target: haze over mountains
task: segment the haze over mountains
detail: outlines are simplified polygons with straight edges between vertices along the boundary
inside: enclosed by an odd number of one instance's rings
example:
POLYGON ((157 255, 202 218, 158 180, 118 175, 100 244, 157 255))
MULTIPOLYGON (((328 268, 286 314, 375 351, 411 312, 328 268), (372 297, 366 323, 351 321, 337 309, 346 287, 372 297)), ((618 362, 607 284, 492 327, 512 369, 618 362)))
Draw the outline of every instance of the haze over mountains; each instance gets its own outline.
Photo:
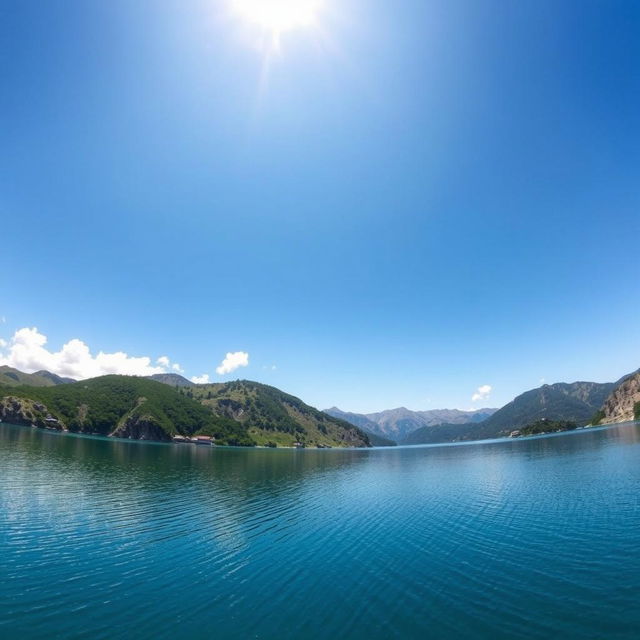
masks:
POLYGON ((640 384, 637 372, 610 383, 580 382, 547 384, 525 392, 500 409, 481 409, 471 412, 453 410, 412 411, 402 408, 369 414, 356 414, 342 411, 335 407, 326 411, 331 415, 341 418, 373 433, 386 436, 399 444, 425 444, 486 439, 507 436, 512 432, 540 420, 564 421, 584 425, 596 420, 599 410, 603 410, 604 421, 617 422, 634 415, 636 394, 640 394, 640 384), (613 399, 608 398, 626 381, 625 388, 613 399))
POLYGON ((359 414, 341 411, 338 407, 333 407, 324 411, 337 418, 343 419, 370 432, 397 442, 401 442, 411 433, 421 428, 445 423, 454 424, 464 424, 481 422, 495 413, 498 409, 488 408, 469 411, 444 409, 413 411, 403 407, 370 414, 359 414))
POLYGON ((42 370, 31 374, 25 373, 11 367, 4 365, 0 367, 0 385, 5 385, 12 386, 22 384, 32 386, 51 386, 75 382, 73 379, 59 376, 51 372, 42 370))

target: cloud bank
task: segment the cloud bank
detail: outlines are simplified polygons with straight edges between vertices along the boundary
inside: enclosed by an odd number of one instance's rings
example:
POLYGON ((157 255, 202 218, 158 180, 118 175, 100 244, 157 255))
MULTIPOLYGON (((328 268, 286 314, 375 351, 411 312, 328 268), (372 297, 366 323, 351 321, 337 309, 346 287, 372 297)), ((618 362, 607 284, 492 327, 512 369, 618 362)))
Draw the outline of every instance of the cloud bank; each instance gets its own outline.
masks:
POLYGON ((0 365, 6 365, 30 373, 41 370, 46 370, 61 376, 69 377, 80 380, 110 374, 145 376, 160 373, 165 373, 170 369, 177 371, 176 364, 172 364, 167 356, 162 356, 156 360, 156 365, 152 364, 152 358, 146 356, 136 357, 120 351, 112 353, 99 352, 95 355, 92 354, 88 345, 79 339, 73 339, 64 344, 58 352, 47 349, 47 337, 38 331, 37 327, 29 328, 24 327, 15 332, 9 343, 0 340, 0 348, 7 350, 0 353, 0 365))
POLYGON ((482 400, 484 400, 488 398, 492 390, 492 385, 482 385, 478 387, 477 391, 473 394, 471 398, 472 402, 476 402, 482 400))
MULTIPOLYGON (((18 329, 9 341, 0 338, 0 366, 5 365, 27 373, 46 370, 63 377, 68 377, 80 380, 111 374, 145 376, 170 372, 184 374, 184 370, 179 363, 173 361, 165 354, 154 359, 147 356, 132 356, 122 351, 107 353, 101 351, 94 355, 86 343, 76 338, 70 340, 58 351, 53 351, 47 348, 48 338, 35 327, 18 329)), ((246 351, 228 352, 216 370, 219 375, 225 375, 249 364, 249 355, 246 351)), ((209 374, 191 377, 191 381, 197 384, 206 384, 211 382, 209 374)))
POLYGON ((225 375, 239 368, 248 366, 249 362, 249 354, 246 352, 239 351, 234 353, 229 352, 221 363, 216 369, 216 373, 219 375, 225 375))

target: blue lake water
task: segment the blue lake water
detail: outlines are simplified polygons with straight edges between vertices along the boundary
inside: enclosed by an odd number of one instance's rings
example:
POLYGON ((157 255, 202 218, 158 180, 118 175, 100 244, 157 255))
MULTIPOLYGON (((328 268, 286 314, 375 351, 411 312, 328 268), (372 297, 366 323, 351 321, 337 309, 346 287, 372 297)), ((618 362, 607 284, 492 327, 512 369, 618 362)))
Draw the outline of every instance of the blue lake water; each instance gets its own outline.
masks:
POLYGON ((366 450, 246 450, 135 443, 70 436, 2 424, 0 428, 0 638, 36 638, 262 638, 266 639, 401 638, 630 638, 640 638, 640 426, 632 425, 533 439, 451 446, 366 450))

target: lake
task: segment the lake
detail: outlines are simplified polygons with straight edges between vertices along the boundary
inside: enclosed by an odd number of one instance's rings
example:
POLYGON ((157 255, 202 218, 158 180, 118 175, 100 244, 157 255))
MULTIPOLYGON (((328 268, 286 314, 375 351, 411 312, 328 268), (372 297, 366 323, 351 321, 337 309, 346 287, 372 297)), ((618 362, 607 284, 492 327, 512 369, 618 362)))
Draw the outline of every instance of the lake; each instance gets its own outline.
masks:
POLYGON ((141 443, 72 436, 0 423, 0 638, 39 638, 262 638, 266 639, 509 638, 639 638, 640 631, 640 425, 630 425, 537 438, 460 445, 363 450, 244 450, 141 443))

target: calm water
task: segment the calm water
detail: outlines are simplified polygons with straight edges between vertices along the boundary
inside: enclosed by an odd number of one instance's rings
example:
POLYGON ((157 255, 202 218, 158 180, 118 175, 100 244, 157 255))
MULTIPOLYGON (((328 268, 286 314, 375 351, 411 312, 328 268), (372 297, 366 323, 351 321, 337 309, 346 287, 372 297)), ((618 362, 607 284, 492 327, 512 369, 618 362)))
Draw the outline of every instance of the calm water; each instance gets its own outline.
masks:
POLYGON ((366 638, 639 638, 640 630, 640 425, 536 439, 457 446, 362 451, 214 450, 200 447, 142 444, 68 436, 0 424, 0 638, 267 638, 366 638))

